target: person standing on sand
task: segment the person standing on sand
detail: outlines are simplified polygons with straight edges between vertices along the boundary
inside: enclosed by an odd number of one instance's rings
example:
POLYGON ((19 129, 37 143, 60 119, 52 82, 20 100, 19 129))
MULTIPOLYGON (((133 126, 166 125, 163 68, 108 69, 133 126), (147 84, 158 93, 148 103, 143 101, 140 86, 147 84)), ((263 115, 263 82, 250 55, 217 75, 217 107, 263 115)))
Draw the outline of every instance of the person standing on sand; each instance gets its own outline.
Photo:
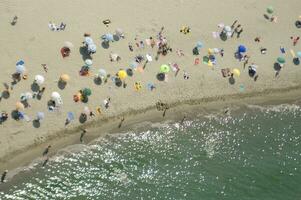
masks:
POLYGON ((44 151, 42 155, 45 156, 47 155, 51 147, 51 145, 49 145, 44 151))
POLYGON ((293 42, 293 47, 294 45, 295 47, 298 42, 300 38, 299 36, 297 37, 293 38, 295 37, 290 37, 290 38, 293 42))
POLYGON ((120 124, 119 122, 118 128, 121 128, 122 124, 125 119, 124 116, 121 118, 120 124))
POLYGON ((46 166, 47 162, 48 164, 49 158, 48 156, 44 161, 42 165, 43 167, 46 166))
POLYGON ((1 178, 1 183, 5 182, 5 178, 8 172, 8 170, 5 170, 2 175, 1 178))
POLYGON ((87 130, 86 129, 82 129, 82 131, 80 137, 80 142, 82 143, 83 142, 83 138, 84 136, 87 132, 87 130))

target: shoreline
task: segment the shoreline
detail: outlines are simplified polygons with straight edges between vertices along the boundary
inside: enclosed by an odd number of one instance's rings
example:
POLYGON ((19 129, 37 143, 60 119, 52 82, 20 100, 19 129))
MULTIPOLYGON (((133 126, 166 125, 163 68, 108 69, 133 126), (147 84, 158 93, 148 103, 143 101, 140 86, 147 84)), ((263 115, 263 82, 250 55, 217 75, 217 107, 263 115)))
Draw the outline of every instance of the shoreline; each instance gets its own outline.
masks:
POLYGON ((62 130, 53 134, 42 143, 37 144, 33 144, 25 149, 19 150, 9 154, 2 158, 0 162, 0 170, 10 169, 7 178, 10 179, 12 175, 16 174, 31 163, 41 160, 42 161, 41 155, 44 149, 50 143, 52 146, 50 157, 66 147, 71 145, 80 144, 79 139, 79 128, 88 128, 88 133, 85 137, 85 144, 88 144, 92 141, 107 134, 122 133, 143 122, 159 122, 171 120, 181 120, 185 114, 187 120, 190 118, 186 116, 193 116, 200 113, 203 114, 208 113, 217 112, 225 108, 241 107, 248 104, 257 105, 272 105, 285 103, 289 102, 290 103, 300 102, 301 98, 301 85, 298 86, 274 89, 267 89, 260 92, 239 93, 228 95, 224 95, 197 99, 193 99, 186 101, 168 102, 169 108, 164 118, 162 115, 162 111, 157 111, 155 106, 150 106, 137 110, 131 110, 111 117, 96 119, 81 126, 77 126, 67 130, 62 130), (118 129, 119 119, 122 116, 126 117, 122 127, 118 129))

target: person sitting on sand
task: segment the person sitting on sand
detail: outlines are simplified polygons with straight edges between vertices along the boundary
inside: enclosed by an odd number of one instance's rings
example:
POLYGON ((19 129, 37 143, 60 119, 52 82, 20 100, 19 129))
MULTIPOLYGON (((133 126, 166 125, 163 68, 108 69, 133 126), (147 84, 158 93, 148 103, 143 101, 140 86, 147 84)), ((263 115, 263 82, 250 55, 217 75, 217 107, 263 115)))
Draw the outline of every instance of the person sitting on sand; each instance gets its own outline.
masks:
POLYGON ((7 120, 8 118, 8 113, 4 111, 3 111, 0 116, 0 123, 1 123, 7 120))
POLYGON ((59 27, 60 30, 65 30, 66 26, 66 23, 65 25, 62 21, 59 27))

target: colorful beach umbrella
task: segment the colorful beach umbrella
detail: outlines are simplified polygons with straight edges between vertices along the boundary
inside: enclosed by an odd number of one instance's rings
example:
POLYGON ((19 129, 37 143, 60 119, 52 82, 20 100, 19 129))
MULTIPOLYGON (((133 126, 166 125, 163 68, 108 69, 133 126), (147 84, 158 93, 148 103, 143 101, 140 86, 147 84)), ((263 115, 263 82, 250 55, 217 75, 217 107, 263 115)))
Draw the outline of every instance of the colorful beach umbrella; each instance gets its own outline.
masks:
POLYGON ((82 94, 85 96, 89 96, 93 93, 92 92, 90 88, 85 88, 82 90, 82 94))
POLYGON ((121 80, 126 78, 127 76, 127 72, 124 70, 119 70, 117 74, 117 75, 121 80))
POLYGON ((39 85, 43 84, 45 80, 45 78, 41 75, 36 75, 34 81, 35 79, 35 83, 37 83, 39 85))
POLYGON ((23 74, 26 70, 25 66, 23 65, 17 65, 16 68, 16 72, 20 74, 23 74))
POLYGON ((232 72, 235 76, 239 77, 240 75, 240 70, 236 68, 234 68, 232 72))
POLYGON ((60 81, 67 82, 70 80, 70 76, 67 74, 62 74, 60 77, 60 81))
POLYGON ((278 57, 277 60, 277 62, 281 63, 279 64, 284 64, 286 62, 284 57, 278 57))
POLYGON ((160 71, 162 73, 168 73, 170 71, 170 67, 168 65, 164 64, 162 66, 161 64, 160 71))
POLYGON ((274 12, 274 8, 272 6, 268 6, 266 11, 268 12, 266 13, 272 14, 274 12))
POLYGON ((238 52, 241 53, 245 53, 247 50, 245 46, 243 45, 239 45, 238 48, 238 52))
POLYGON ((94 62, 90 59, 86 59, 85 62, 86 67, 87 66, 91 66, 93 63, 94 62))
POLYGON ((24 104, 23 104, 20 102, 16 102, 16 110, 24 110, 24 104))

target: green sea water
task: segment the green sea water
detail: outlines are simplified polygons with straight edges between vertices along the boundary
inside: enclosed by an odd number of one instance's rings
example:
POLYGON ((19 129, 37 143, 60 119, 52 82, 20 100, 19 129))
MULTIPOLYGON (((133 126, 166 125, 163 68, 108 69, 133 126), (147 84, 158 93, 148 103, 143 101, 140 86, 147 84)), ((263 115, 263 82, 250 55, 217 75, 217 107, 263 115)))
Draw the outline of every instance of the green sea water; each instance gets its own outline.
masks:
POLYGON ((203 116, 193 119, 189 119, 182 124, 175 122, 170 122, 146 125, 142 130, 134 129, 127 133, 111 135, 101 138, 89 145, 80 145, 67 148, 49 161, 47 166, 43 167, 39 164, 23 175, 8 188, 0 193, 0 199, 102 199, 106 200, 163 199, 198 199, 260 200, 297 200, 301 198, 301 108, 296 105, 279 105, 263 107, 254 106, 234 114, 226 114, 203 116))

